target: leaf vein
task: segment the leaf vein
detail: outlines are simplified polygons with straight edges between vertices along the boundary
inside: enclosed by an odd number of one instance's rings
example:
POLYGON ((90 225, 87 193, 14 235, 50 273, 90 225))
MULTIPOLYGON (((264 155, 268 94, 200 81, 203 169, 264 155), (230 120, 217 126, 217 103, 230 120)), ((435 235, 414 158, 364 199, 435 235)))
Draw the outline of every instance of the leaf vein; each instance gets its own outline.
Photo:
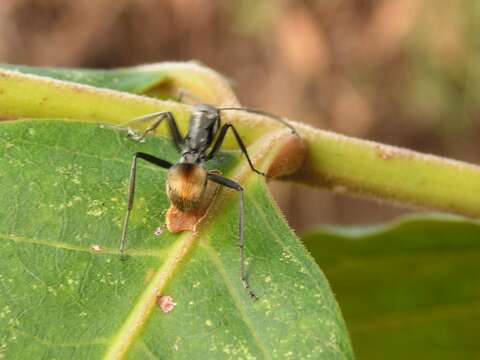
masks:
MULTIPOLYGON (((231 281, 228 277, 224 266, 220 259, 215 251, 208 242, 201 242, 202 246, 206 249, 214 265, 217 269, 220 275, 224 281, 226 287, 232 299, 235 306, 239 312, 243 321, 249 330, 258 347, 263 354, 263 358, 268 359, 271 357, 268 354, 267 347, 260 338, 255 329, 253 325, 250 321, 242 305, 239 297, 237 293, 232 285, 231 281)), ((252 299, 252 301, 252 307, 254 304, 252 299)))
MULTIPOLYGON (((19 243, 25 243, 29 244, 40 245, 60 249, 72 251, 84 252, 92 254, 96 254, 115 255, 120 255, 119 249, 105 248, 102 247, 101 251, 96 252, 87 247, 78 246, 69 244, 64 242, 60 242, 47 240, 33 239, 20 236, 12 234, 0 234, 0 240, 9 241, 13 241, 19 243)), ((129 250, 129 256, 142 256, 155 257, 159 258, 163 256, 163 252, 155 249, 147 249, 143 250, 129 250)))
POLYGON ((52 342, 30 333, 13 328, 11 328, 10 331, 17 335, 28 337, 40 343, 45 346, 50 347, 79 347, 95 345, 101 345, 106 343, 107 339, 103 338, 96 338, 91 341, 81 342, 52 342))

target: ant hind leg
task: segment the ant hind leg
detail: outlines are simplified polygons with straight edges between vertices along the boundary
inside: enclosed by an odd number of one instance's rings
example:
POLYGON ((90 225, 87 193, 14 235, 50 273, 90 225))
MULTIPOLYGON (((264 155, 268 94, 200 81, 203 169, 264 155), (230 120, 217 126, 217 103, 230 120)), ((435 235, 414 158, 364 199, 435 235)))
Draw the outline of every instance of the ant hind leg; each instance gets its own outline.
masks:
POLYGON ((135 189, 136 180, 137 160, 139 158, 158 166, 167 169, 169 169, 172 165, 170 162, 160 159, 148 154, 140 152, 136 152, 133 156, 131 167, 129 184, 128 197, 127 204, 128 202, 127 212, 125 217, 124 222, 120 247, 120 253, 122 259, 126 259, 125 251, 126 247, 128 226, 129 222, 130 215, 133 208, 135 189))
POLYGON ((250 284, 248 280, 246 272, 245 259, 245 249, 244 226, 244 191, 240 184, 239 184, 234 181, 219 175, 211 173, 208 174, 208 179, 214 182, 227 187, 238 191, 240 196, 239 207, 239 241, 238 245, 240 250, 240 275, 242 283, 249 296, 254 300, 258 299, 257 295, 251 290, 250 284))

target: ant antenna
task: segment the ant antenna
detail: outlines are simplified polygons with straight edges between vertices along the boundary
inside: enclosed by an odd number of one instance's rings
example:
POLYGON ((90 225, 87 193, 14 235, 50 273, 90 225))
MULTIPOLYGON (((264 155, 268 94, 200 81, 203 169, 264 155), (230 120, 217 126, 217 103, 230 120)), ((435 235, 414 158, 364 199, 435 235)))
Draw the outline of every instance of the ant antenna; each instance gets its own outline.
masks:
POLYGON ((285 118, 260 110, 250 108, 238 107, 225 107, 223 108, 219 108, 216 110, 223 111, 228 111, 232 110, 243 111, 249 112, 254 114, 263 115, 271 118, 281 123, 291 129, 293 134, 294 134, 299 137, 301 137, 300 136, 294 127, 290 124, 289 124, 285 118))
POLYGON ((175 99, 174 100, 178 102, 182 102, 182 100, 186 98, 190 100, 191 102, 196 103, 201 103, 201 99, 197 96, 186 89, 182 88, 178 88, 178 92, 177 96, 179 96, 175 99))

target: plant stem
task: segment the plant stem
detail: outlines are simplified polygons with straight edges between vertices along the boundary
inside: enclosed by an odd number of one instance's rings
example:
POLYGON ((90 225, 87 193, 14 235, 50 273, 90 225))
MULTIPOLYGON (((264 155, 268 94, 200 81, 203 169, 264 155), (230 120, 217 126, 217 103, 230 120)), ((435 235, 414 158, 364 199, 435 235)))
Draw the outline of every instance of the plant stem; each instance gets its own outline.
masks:
POLYGON ((475 165, 369 141, 361 140, 301 125, 299 126, 308 146, 307 158, 303 166, 289 179, 316 187, 325 187, 337 192, 376 198, 404 204, 446 211, 474 217, 480 217, 480 167, 475 165))
MULTIPOLYGON (((317 187, 325 187, 337 192, 375 198, 410 205, 447 211, 474 217, 480 217, 480 167, 474 165, 344 136, 293 123, 304 138, 307 150, 305 161, 287 179, 317 187)), ((103 89, 16 72, 0 70, 0 117, 13 119, 29 117, 36 118, 68 118, 92 122, 123 124, 135 117, 157 111, 172 111, 183 132, 187 128, 190 107, 171 101, 163 101, 116 91, 103 89)), ((223 121, 229 121, 235 125, 247 145, 284 126, 264 116, 237 111, 224 116, 223 121)), ((215 88, 211 93, 217 99, 225 83, 212 72, 210 85, 215 88)), ((301 147, 293 146, 290 155, 283 152, 279 162, 287 163, 290 157, 299 159, 296 152, 303 151, 301 147)), ((186 77, 175 82, 192 90, 201 88, 186 83, 186 77)), ((233 139, 229 138, 226 142, 227 147, 238 149, 233 139)), ((195 90, 195 95, 207 94, 209 89, 195 90)), ((185 75, 196 70, 190 67, 185 75)), ((237 101, 227 96, 225 101, 237 101)), ((153 71, 151 67, 139 71, 153 71)), ((165 128, 158 133, 166 133, 165 128)))

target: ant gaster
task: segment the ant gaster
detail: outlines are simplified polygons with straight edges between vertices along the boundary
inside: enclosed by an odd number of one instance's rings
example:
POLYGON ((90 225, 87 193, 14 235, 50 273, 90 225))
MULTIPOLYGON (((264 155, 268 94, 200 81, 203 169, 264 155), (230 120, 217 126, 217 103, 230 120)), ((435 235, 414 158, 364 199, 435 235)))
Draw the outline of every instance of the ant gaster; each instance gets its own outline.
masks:
POLYGON ((245 156, 251 169, 259 175, 266 176, 263 172, 256 169, 238 132, 231 123, 221 124, 220 111, 239 110, 268 116, 282 123, 290 128, 294 134, 298 135, 294 128, 282 118, 257 110, 231 107, 225 108, 218 108, 205 104, 194 105, 190 119, 188 132, 185 137, 181 136, 174 117, 171 112, 157 112, 130 121, 135 122, 153 121, 141 136, 135 136, 133 140, 142 141, 149 133, 153 133, 163 120, 166 120, 176 149, 181 155, 179 160, 174 164, 146 153, 136 152, 133 156, 131 168, 128 196, 128 207, 124 223, 120 249, 121 255, 125 258, 128 224, 131 211, 133 206, 135 187, 137 159, 141 159, 168 170, 166 185, 167 194, 172 204, 182 212, 187 212, 197 207, 205 191, 208 179, 218 184, 238 191, 240 196, 239 207, 239 223, 240 271, 242 283, 251 298, 256 299, 257 297, 250 287, 246 274, 244 249, 245 245, 244 232, 244 195, 242 186, 234 181, 209 171, 205 167, 205 162, 211 159, 217 154, 221 147, 228 130, 232 131, 241 150, 245 156))

